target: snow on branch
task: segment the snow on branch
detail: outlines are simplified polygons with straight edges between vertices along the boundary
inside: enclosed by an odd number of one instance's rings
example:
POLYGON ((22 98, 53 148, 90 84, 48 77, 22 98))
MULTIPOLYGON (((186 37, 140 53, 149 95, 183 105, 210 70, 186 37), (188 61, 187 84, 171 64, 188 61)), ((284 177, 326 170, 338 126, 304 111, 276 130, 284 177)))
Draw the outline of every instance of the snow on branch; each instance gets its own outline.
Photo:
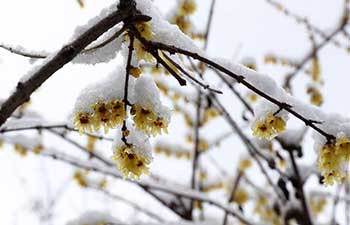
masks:
POLYGON ((31 94, 52 75, 70 61, 74 59, 74 57, 93 41, 108 30, 129 16, 131 12, 127 10, 118 10, 116 3, 108 9, 103 11, 100 16, 98 16, 92 20, 86 26, 78 28, 72 41, 65 45, 58 51, 52 54, 43 61, 41 65, 34 68, 24 76, 8 99, 2 103, 0 110, 0 124, 1 126, 15 110, 19 106, 28 100, 31 94))

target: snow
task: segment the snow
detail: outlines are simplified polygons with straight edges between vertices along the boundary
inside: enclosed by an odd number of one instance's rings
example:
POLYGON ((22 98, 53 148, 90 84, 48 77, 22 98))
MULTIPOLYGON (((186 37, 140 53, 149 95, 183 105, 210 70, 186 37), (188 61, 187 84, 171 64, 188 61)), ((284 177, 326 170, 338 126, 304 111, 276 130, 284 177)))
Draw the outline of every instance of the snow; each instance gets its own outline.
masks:
POLYGON ((186 35, 175 25, 170 24, 169 22, 164 19, 164 17, 158 9, 154 5, 152 1, 148 0, 136 0, 137 5, 137 9, 145 15, 152 17, 152 20, 150 21, 153 34, 152 40, 158 42, 165 43, 163 44, 173 45, 179 48, 198 53, 203 53, 201 49, 195 45, 193 41, 186 35))
POLYGON ((115 26, 115 27, 106 32, 105 34, 99 37, 96 41, 89 45, 86 49, 94 49, 92 50, 85 50, 76 57, 73 59, 72 63, 77 63, 90 64, 95 65, 99 63, 106 63, 115 58, 117 54, 120 50, 122 45, 123 38, 122 34, 117 37, 113 37, 121 28, 121 26, 115 26), (92 48, 94 48, 105 42, 109 42, 108 43, 95 49, 92 48), (110 42, 108 40, 112 39, 110 42))
POLYGON ((120 223, 120 221, 116 219, 107 213, 103 212, 95 211, 88 211, 83 214, 78 218, 68 222, 66 225, 93 225, 107 223, 120 223))
POLYGON ((160 93, 154 81, 150 76, 146 75, 143 75, 135 81, 135 88, 133 92, 133 98, 132 102, 137 105, 139 105, 144 108, 148 109, 156 113, 156 115, 162 118, 168 123, 170 122, 171 113, 170 109, 162 104, 160 98, 160 93))
MULTIPOLYGON (((92 109, 91 106, 96 103, 100 101, 107 102, 112 101, 118 99, 120 100, 124 98, 125 74, 125 66, 119 63, 113 71, 109 73, 106 77, 95 83, 92 83, 82 90, 78 97, 74 108, 74 112, 91 112, 92 109)), ((134 79, 129 79, 129 93, 133 93, 134 83, 134 79)))

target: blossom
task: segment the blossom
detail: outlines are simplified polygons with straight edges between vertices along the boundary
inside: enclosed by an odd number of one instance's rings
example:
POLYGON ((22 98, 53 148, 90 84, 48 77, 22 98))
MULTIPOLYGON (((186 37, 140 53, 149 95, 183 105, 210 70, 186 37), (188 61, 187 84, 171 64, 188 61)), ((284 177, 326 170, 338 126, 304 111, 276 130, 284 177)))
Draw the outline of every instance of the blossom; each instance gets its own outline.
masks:
POLYGON ((323 182, 327 185, 332 185, 336 182, 340 182, 347 177, 343 167, 348 165, 350 158, 350 141, 347 137, 343 136, 338 138, 334 141, 324 144, 319 153, 318 162, 318 167, 321 172, 322 176, 324 177, 323 182))
POLYGON ((241 188, 237 188, 233 197, 231 200, 232 201, 238 204, 238 205, 242 205, 248 201, 249 200, 249 196, 247 192, 241 188))
POLYGON ((77 128, 81 135, 84 132, 92 132, 93 128, 92 119, 93 121, 92 114, 88 112, 77 112, 74 117, 73 119, 73 123, 76 128, 77 128))
MULTIPOLYGON (((154 60, 153 56, 147 51, 143 45, 138 39, 134 39, 133 47, 138 61, 142 60, 142 59, 149 62, 153 62, 154 60)), ((151 40, 153 35, 152 33, 151 24, 152 23, 146 22, 137 22, 139 23, 135 23, 135 27, 142 37, 146 39, 147 40, 151 40)), ((127 41, 131 41, 129 39, 129 36, 125 36, 125 40, 127 41)))
POLYGON ((122 174, 124 178, 139 179, 139 177, 143 174, 149 174, 149 169, 148 165, 149 165, 151 161, 146 157, 139 154, 135 151, 134 150, 134 146, 130 145, 123 145, 114 150, 116 151, 115 152, 112 158, 113 160, 117 162, 118 166, 118 169, 122 174))
POLYGON ((205 124, 207 123, 213 119, 217 118, 220 114, 216 109, 212 107, 209 107, 204 110, 203 120, 202 123, 205 124))
POLYGON ((85 174, 81 173, 83 172, 77 171, 76 171, 73 176, 73 178, 77 183, 79 186, 84 188, 87 187, 88 184, 87 183, 86 179, 85 174))
POLYGON ((252 165, 252 163, 250 159, 243 159, 239 161, 239 166, 238 166, 240 171, 243 172, 250 168, 252 165))
POLYGON ((98 131, 102 126, 106 134, 110 128, 114 128, 122 123, 126 117, 124 106, 124 104, 122 100, 117 99, 109 102, 104 101, 100 101, 91 105, 89 112, 76 112, 73 120, 74 126, 78 129, 80 133, 87 132, 91 133, 93 131, 98 131))
POLYGON ((310 102, 315 105, 318 106, 322 105, 323 101, 323 97, 320 91, 315 87, 312 87, 312 86, 307 89, 307 94, 311 95, 310 96, 310 102))
POLYGON ((309 205, 310 205, 310 210, 312 214, 316 216, 320 214, 325 208, 327 204, 327 200, 325 198, 321 198, 311 197, 309 205))
POLYGON ((196 2, 193 0, 184 0, 180 2, 179 7, 179 14, 183 16, 187 16, 192 14, 196 11, 197 7, 196 2))
POLYGON ((23 157, 27 156, 27 148, 22 145, 18 144, 15 144, 14 147, 15 152, 19 154, 19 155, 23 157))
POLYGON ((149 110, 137 105, 134 105, 131 110, 131 115, 133 115, 133 119, 137 128, 140 130, 144 131, 145 133, 150 134, 154 136, 163 132, 167 133, 168 121, 167 121, 163 118, 156 115, 153 111, 149 110))
POLYGON ((44 146, 40 144, 40 145, 35 146, 32 151, 33 151, 34 154, 38 155, 44 150, 44 146))
POLYGON ((131 75, 135 78, 141 77, 140 76, 142 72, 142 70, 140 68, 136 67, 132 67, 129 72, 130 72, 130 76, 131 75))
POLYGON ((123 178, 135 179, 139 179, 142 174, 149 174, 149 166, 152 160, 151 146, 149 142, 149 137, 144 133, 140 131, 131 125, 127 125, 129 131, 129 135, 127 137, 123 136, 123 131, 119 130, 113 144, 113 149, 114 153, 112 159, 116 162, 118 169, 122 174, 123 178))
POLYGON ((272 114, 273 113, 268 113, 266 117, 264 119, 257 121, 254 125, 253 131, 253 135, 258 136, 260 140, 261 138, 270 139, 276 135, 284 131, 286 126, 286 122, 282 118, 272 114))

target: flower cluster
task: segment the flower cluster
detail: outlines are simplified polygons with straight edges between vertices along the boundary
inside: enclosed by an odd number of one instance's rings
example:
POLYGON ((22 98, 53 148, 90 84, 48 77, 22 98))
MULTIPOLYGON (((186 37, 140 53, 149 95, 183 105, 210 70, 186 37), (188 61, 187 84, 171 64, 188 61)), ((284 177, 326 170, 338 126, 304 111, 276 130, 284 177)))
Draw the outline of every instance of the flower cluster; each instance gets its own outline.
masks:
POLYGON ((193 31, 193 23, 190 19, 190 16, 194 14, 197 9, 197 5, 195 1, 193 0, 180 0, 179 4, 177 5, 178 7, 174 10, 173 14, 170 18, 170 22, 177 25, 182 32, 190 36, 194 39, 203 39, 203 35, 193 31))
POLYGON ((347 177, 345 172, 349 162, 350 158, 350 141, 347 137, 343 136, 338 138, 334 141, 325 144, 320 150, 318 160, 318 167, 321 172, 322 176, 324 177, 323 182, 327 185, 332 185, 336 182, 340 182, 347 177))
POLYGON ((108 133, 109 129, 114 128, 119 125, 123 122, 126 116, 124 108, 124 101, 118 99, 108 102, 104 101, 100 101, 91 105, 89 112, 77 112, 73 119, 74 126, 78 129, 80 133, 86 132, 99 131, 102 126, 104 129, 105 133, 108 133))
POLYGON ((151 162, 147 157, 137 154, 133 145, 124 145, 115 149, 115 152, 112 159, 118 162, 118 170, 122 173, 124 178, 129 178, 133 179, 138 178, 143 174, 148 174, 149 170, 148 166, 151 162))
POLYGON ((133 105, 131 108, 130 113, 135 124, 135 127, 140 130, 147 134, 154 136, 163 132, 168 133, 167 128, 170 121, 170 111, 167 107, 163 106, 160 100, 160 96, 159 91, 155 83, 151 77, 143 76, 138 78, 133 92, 138 93, 134 96, 133 105))
POLYGON ((258 136, 261 140, 261 138, 270 139, 274 137, 276 135, 284 131, 286 126, 286 123, 284 119, 271 113, 268 113, 266 117, 262 120, 258 120, 254 125, 253 131, 253 135, 258 136))
POLYGON ((168 121, 167 121, 163 118, 159 116, 155 115, 155 113, 150 110, 137 105, 134 105, 131 109, 130 113, 133 117, 136 127, 140 130, 144 131, 144 132, 152 135, 155 136, 162 133, 162 130, 164 133, 168 133, 167 129, 168 125, 168 121))
POLYGON ((142 174, 149 174, 149 165, 152 160, 151 150, 151 146, 147 135, 131 126, 130 132, 127 138, 127 142, 133 144, 127 144, 122 140, 123 134, 122 130, 118 134, 113 145, 114 153, 112 159, 117 163, 118 169, 122 174, 123 178, 139 179, 142 174))

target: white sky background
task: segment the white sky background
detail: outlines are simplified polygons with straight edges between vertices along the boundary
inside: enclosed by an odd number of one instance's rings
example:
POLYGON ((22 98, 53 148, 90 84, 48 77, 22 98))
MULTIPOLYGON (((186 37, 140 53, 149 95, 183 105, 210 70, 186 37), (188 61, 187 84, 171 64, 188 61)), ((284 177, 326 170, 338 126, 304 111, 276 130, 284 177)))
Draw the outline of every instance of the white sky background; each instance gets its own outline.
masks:
MULTIPOLYGON (((309 51, 310 44, 304 27, 277 11, 263 0, 217 0, 214 18, 208 50, 209 55, 239 60, 245 57, 253 57, 259 62, 258 67, 259 71, 269 74, 279 80, 286 70, 262 64, 264 55, 271 52, 283 56, 299 59, 309 51)), ((103 8, 114 1, 108 0, 86 0, 86 7, 81 10, 75 0, 36 0, 26 1, 0 0, 0 42, 16 45, 20 45, 32 50, 56 50, 70 38, 76 26, 81 25, 98 13, 103 8)), ((56 170, 51 168, 51 160, 37 160, 32 157, 22 159, 5 149, 0 155, 0 212, 1 224, 22 224, 25 220, 27 225, 38 224, 32 216, 24 216, 28 210, 28 197, 42 197, 49 194, 42 183, 47 175, 51 182, 61 185, 69 178, 66 171, 56 171, 66 168, 57 166, 56 170)), ((87 84, 95 81, 106 75, 114 66, 113 62, 94 66, 68 65, 51 77, 32 97, 32 109, 36 110, 51 121, 65 121, 74 105, 78 92, 87 84)), ((325 97, 324 110, 350 116, 350 104, 348 98, 348 89, 349 83, 348 72, 350 68, 349 55, 329 44, 321 52, 322 76, 326 82, 323 91, 325 97)), ((332 31, 338 22, 343 4, 343 0, 286 0, 280 2, 295 13, 307 16, 313 24, 326 31, 332 31)), ((18 81, 32 66, 27 59, 0 50, 0 98, 5 98, 18 81)), ((105 209, 110 205, 98 203, 104 198, 96 199, 96 195, 85 194, 80 196, 74 189, 63 201, 67 202, 71 201, 70 208, 63 209, 58 207, 57 212, 69 211, 54 224, 58 224, 85 210, 82 206, 92 209, 96 208, 105 209)), ((228 170, 232 169, 239 156, 239 152, 245 150, 238 143, 235 137, 224 143, 225 151, 215 152, 228 170)), ((188 163, 167 161, 155 159, 151 168, 158 172, 157 168, 177 168, 167 172, 174 178, 182 176, 189 167, 188 163)), ((193 18, 199 29, 204 29, 210 0, 197 0, 200 9, 193 18)), ((309 101, 304 92, 308 79, 305 74, 299 74, 294 87, 297 97, 309 101)), ((231 94, 226 94, 224 100, 232 111, 235 118, 240 119, 241 106, 231 94)), ((176 0, 155 0, 164 14, 175 4, 176 0)), ((308 161, 315 159, 311 140, 307 143, 308 161)), ((135 198, 130 191, 124 190, 118 186, 118 192, 135 198)), ((228 129, 219 123, 210 125, 217 130, 228 129)), ((62 145, 56 140, 50 140, 50 145, 62 145)), ((113 203, 113 209, 118 209, 121 205, 113 203)), ((174 124, 170 132, 176 130, 174 124)), ((56 191, 51 186, 49 191, 56 191)), ((139 202, 147 202, 146 198, 139 202)))

